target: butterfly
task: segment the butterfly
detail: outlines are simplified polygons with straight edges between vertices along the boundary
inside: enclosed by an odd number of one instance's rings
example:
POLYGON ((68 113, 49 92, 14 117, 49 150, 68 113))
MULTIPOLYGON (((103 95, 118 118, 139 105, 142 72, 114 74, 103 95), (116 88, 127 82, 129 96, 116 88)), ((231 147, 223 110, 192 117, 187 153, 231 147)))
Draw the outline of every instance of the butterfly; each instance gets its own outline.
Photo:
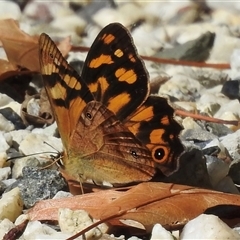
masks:
POLYGON ((101 30, 90 48, 84 64, 81 76, 70 66, 48 35, 44 33, 40 34, 39 45, 40 67, 44 85, 55 117, 64 149, 62 156, 63 167, 66 172, 75 179, 83 181, 92 181, 98 184, 109 183, 113 185, 121 185, 151 180, 159 168, 166 176, 171 174, 179 168, 178 158, 183 148, 178 136, 182 128, 173 118, 174 112, 165 99, 157 96, 150 96, 150 87, 148 73, 143 62, 138 54, 131 35, 125 27, 118 23, 111 23, 101 30))

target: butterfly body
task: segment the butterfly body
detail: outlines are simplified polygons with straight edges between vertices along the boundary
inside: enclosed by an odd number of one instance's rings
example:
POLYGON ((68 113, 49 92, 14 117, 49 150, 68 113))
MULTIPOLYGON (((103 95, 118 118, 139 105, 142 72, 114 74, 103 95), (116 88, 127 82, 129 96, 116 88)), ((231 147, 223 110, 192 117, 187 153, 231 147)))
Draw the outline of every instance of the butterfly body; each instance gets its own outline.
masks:
POLYGON ((107 26, 101 31, 92 45, 85 62, 81 76, 67 63, 54 43, 46 34, 41 34, 39 42, 41 71, 45 88, 50 100, 64 148, 63 161, 63 166, 67 173, 76 179, 81 179, 82 181, 91 180, 96 183, 125 184, 150 180, 155 174, 158 167, 166 176, 178 169, 178 157, 183 148, 178 137, 181 127, 173 118, 173 110, 164 98, 149 96, 149 85, 148 74, 142 61, 138 55, 130 35, 124 27, 116 22, 107 26))

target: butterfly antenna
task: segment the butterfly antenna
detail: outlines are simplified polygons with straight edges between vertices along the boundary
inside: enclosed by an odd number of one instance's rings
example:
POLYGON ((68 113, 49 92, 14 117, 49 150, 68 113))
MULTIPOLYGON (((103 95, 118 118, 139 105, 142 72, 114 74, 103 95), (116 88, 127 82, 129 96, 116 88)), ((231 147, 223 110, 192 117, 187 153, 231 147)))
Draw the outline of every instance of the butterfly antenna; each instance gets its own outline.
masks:
POLYGON ((58 150, 50 144, 49 143, 44 141, 43 143, 47 145, 53 149, 59 154, 60 154, 60 151, 58 150))
POLYGON ((31 156, 38 155, 46 153, 51 154, 56 154, 56 152, 51 152, 45 151, 47 152, 43 152, 35 153, 26 155, 11 157, 6 160, 7 161, 14 160, 20 158, 31 156))

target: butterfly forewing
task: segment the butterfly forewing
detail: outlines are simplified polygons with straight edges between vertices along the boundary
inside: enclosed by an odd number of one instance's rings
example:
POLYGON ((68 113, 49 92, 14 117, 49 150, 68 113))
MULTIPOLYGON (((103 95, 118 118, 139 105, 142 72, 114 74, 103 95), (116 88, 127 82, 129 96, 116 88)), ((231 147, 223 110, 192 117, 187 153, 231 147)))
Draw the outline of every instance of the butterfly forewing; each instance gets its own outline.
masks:
POLYGON ((88 88, 84 82, 73 68, 69 65, 60 52, 53 41, 49 37, 49 36, 43 33, 40 37, 39 42, 39 47, 40 63, 41 71, 45 88, 47 92, 57 123, 60 135, 63 142, 65 148, 67 148, 69 140, 74 129, 75 129, 81 113, 86 104, 94 99, 88 88))
POLYGON ((83 68, 82 77, 93 94, 95 99, 101 102, 116 115, 119 120, 123 120, 145 101, 149 93, 149 85, 148 74, 142 61, 139 57, 131 36, 125 27, 118 23, 113 23, 105 27, 96 38, 90 49, 83 68))

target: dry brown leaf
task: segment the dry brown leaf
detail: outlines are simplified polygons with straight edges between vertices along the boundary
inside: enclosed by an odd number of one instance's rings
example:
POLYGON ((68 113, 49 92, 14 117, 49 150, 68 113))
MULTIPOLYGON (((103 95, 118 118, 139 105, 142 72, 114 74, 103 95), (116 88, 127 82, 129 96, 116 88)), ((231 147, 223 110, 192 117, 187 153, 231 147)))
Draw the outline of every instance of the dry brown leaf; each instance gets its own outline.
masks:
POLYGON ((53 123, 54 121, 54 117, 52 112, 50 102, 49 104, 48 98, 46 94, 46 92, 44 88, 43 87, 40 93, 41 94, 37 94, 30 96, 25 95, 25 99, 23 102, 21 106, 21 115, 25 125, 33 124, 35 126, 41 126, 47 124, 49 125, 53 123), (33 100, 36 100, 39 99, 39 105, 40 109, 39 110, 38 115, 33 115, 27 111, 29 102, 33 100))
MULTIPOLYGON (((13 64, 15 64, 28 69, 35 72, 39 72, 40 68, 39 61, 38 36, 31 36, 24 32, 19 28, 18 22, 12 19, 4 19, 0 21, 0 39, 9 61, 13 64)), ((65 57, 71 49, 70 37, 68 37, 62 41, 59 46, 60 50, 65 57)))
POLYGON ((64 57, 67 56, 67 55, 71 49, 72 48, 71 43, 71 37, 66 37, 66 38, 59 42, 57 46, 60 51, 64 57))
POLYGON ((113 190, 105 190, 97 192, 69 198, 54 200, 47 200, 39 202, 36 206, 29 211, 30 220, 57 220, 57 213, 59 208, 84 209, 96 219, 106 219, 112 217, 120 219, 127 219, 137 221, 144 225, 147 231, 150 231, 155 223, 159 223, 168 228, 173 229, 181 225, 181 226, 205 211, 208 208, 223 204, 240 206, 240 196, 204 189, 196 188, 188 186, 173 184, 148 182, 140 184, 125 192, 121 192, 113 190))
POLYGON ((20 29, 18 24, 16 20, 10 19, 2 19, 0 22, 0 39, 2 43, 8 58, 9 62, 26 68, 32 71, 39 71, 40 67, 38 57, 38 37, 29 36, 29 35, 25 33, 20 29))
POLYGON ((1 59, 0 60, 0 75, 1 75, 7 72, 16 71, 18 68, 16 65, 9 62, 5 60, 1 59))
POLYGON ((15 64, 14 64, 2 59, 0 59, 0 81, 4 80, 5 79, 16 75, 17 74, 21 74, 19 67, 15 64))
POLYGON ((99 212, 102 206, 106 206, 111 203, 114 199, 119 198, 122 194, 122 192, 115 191, 111 190, 105 190, 107 191, 102 191, 71 197, 59 199, 55 199, 45 200, 38 202, 33 208, 28 211, 29 216, 31 220, 58 220, 58 208, 69 208, 73 210, 80 209, 84 209, 97 219, 100 217, 99 212))

